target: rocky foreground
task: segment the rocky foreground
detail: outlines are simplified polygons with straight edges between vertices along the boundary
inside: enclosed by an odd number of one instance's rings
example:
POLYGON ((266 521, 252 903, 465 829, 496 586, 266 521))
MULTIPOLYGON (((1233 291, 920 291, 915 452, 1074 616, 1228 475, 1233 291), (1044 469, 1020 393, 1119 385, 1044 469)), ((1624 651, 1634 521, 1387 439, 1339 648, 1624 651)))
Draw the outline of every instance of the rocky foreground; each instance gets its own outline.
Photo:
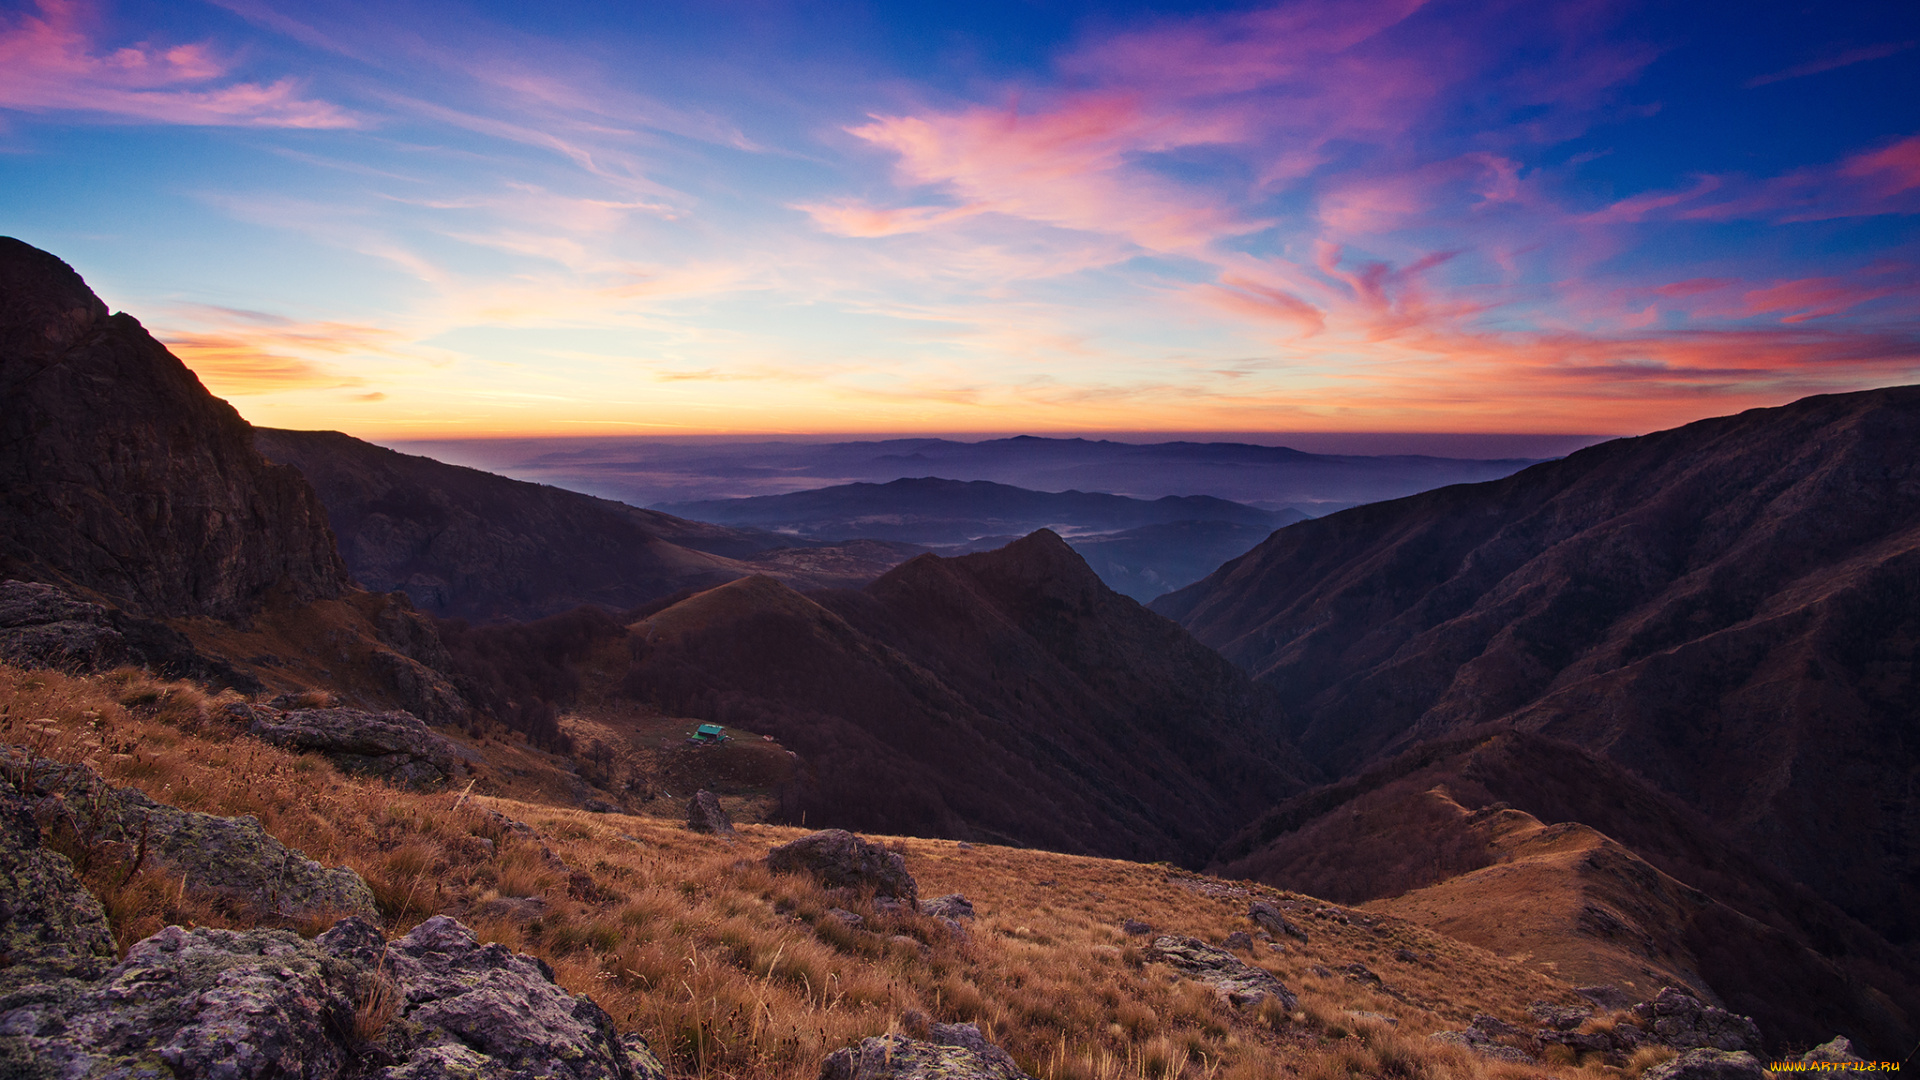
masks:
MULTIPOLYGON (((454 916, 435 914, 390 940, 366 882, 348 868, 326 868, 265 834, 257 821, 182 810, 108 782, 86 765, 50 761, 13 747, 0 756, 0 1037, 0 1076, 25 1078, 138 1077, 652 1080, 670 1075, 642 1032, 620 1031, 599 1004, 562 988, 544 959, 488 943, 454 916), (109 851, 119 863, 166 865, 264 921, 339 911, 346 915, 309 939, 287 929, 163 928, 118 956, 108 915, 67 856, 47 845, 50 832, 85 837, 88 853, 109 851)), ((1556 1045, 1623 1067, 1636 1052, 1658 1047, 1669 1059, 1644 1068, 1644 1080, 1764 1080, 1762 1035, 1752 1022, 1670 988, 1636 1007, 1610 988, 1589 988, 1585 1005, 1536 1001, 1528 1027, 1482 1013, 1465 1030, 1434 1032, 1427 1041, 1493 1063, 1541 1064, 1556 1045)), ((1300 924, 1312 919, 1345 929, 1368 919, 1327 907, 1252 901, 1238 929, 1216 944, 1131 921, 1124 932, 1151 937, 1140 961, 1212 994, 1224 1016, 1294 1022, 1302 997, 1254 958, 1305 949, 1314 936, 1300 924)), ((774 847, 759 861, 771 872, 806 877, 851 907, 828 910, 822 922, 855 943, 880 936, 861 924, 912 911, 965 949, 978 916, 968 898, 953 893, 924 900, 902 854, 843 831, 827 829, 774 847)), ((824 1056, 821 1080, 1028 1080, 1017 1061, 971 1023, 934 1023, 910 1011, 903 1031, 868 1037, 824 1056)), ((1412 999, 1356 960, 1340 977, 1386 997, 1412 999)), ((1853 1062, 1850 1046, 1837 1039, 1805 1060, 1853 1062)), ((1349 1011, 1346 1023, 1398 1025, 1391 1015, 1349 1011)), ((277 710, 266 716, 268 732, 300 727, 277 710)), ((1191 889, 1232 894, 1236 887, 1190 878, 1191 889)), ((484 811, 511 832, 538 835, 530 826, 484 811)), ((923 941, 896 935, 885 942, 926 953, 923 941)), ((1434 960, 1402 948, 1400 962, 1416 967, 1434 960)), ((722 846, 738 839, 688 830, 722 846)))

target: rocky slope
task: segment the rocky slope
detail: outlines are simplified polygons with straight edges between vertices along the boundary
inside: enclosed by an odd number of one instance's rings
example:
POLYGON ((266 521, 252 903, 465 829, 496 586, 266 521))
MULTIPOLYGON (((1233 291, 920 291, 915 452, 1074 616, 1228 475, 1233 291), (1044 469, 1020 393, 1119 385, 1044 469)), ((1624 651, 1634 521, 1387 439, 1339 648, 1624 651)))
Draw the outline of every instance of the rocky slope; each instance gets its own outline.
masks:
POLYGON ((194 375, 126 313, 111 314, 74 271, 59 259, 12 238, 0 238, 0 397, 8 403, 0 415, 0 576, 75 586, 146 616, 244 616, 271 598, 297 602, 339 596, 348 581, 319 502, 293 469, 269 464, 254 450, 252 429, 229 405, 208 393, 194 375))
POLYGON ((972 836, 1115 856, 1196 860, 1271 800, 1298 789, 1308 770, 1279 737, 1276 701, 1172 624, 1107 589, 1065 542, 1044 530, 999 551, 950 559, 922 555, 861 590, 801 594, 763 577, 734 583, 660 610, 630 627, 633 660, 626 692, 682 715, 711 719, 770 734, 800 754, 805 778, 789 795, 788 817, 920 835, 972 836))
POLYGON ((863 584, 921 549, 907 545, 869 544, 795 548, 795 539, 764 531, 707 524, 603 499, 388 450, 337 432, 258 429, 257 442, 269 459, 299 468, 320 496, 355 580, 372 590, 402 590, 425 612, 477 621, 539 618, 591 603, 619 612, 687 588, 705 588, 756 573, 767 573, 804 588, 863 584))
POLYGON ((1743 847, 1899 943, 1920 935, 1920 851, 1909 842, 1920 807, 1910 780, 1920 765, 1912 728, 1920 703, 1915 667, 1920 615, 1920 387, 1903 387, 1801 401, 1604 444, 1495 482, 1448 488, 1292 525, 1202 582, 1154 604, 1288 699, 1303 751, 1328 770, 1348 773, 1413 743, 1490 725, 1540 732, 1600 752, 1707 816, 1743 847))

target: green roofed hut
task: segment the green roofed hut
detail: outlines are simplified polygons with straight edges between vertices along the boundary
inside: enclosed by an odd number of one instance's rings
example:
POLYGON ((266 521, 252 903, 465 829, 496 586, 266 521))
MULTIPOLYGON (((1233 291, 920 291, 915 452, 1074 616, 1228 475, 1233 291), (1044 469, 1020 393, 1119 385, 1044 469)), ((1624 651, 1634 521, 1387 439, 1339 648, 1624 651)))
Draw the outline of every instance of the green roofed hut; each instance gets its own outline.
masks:
POLYGON ((708 723, 699 725, 688 741, 700 745, 717 745, 731 740, 730 736, 724 733, 724 729, 722 725, 708 723))

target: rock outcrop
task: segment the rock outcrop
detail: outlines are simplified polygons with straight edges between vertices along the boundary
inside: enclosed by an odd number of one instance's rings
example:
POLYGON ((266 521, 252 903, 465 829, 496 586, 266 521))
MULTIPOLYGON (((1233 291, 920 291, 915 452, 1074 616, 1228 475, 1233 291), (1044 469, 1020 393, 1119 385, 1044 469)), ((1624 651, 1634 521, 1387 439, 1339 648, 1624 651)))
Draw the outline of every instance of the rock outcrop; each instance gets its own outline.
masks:
POLYGON ((267 463, 255 449, 251 427, 128 314, 112 314, 65 262, 14 239, 0 237, 0 399, 8 403, 0 413, 0 576, 80 587, 142 616, 245 617, 271 596, 297 602, 341 595, 349 581, 319 501, 295 469, 267 463))
POLYGON ((24 984, 71 978, 94 979, 113 962, 116 947, 101 905, 79 882, 67 857, 41 847, 41 833, 26 799, 10 784, 0 780, 0 951, 8 960, 0 970, 0 994, 24 984))
POLYGON ((766 857, 768 867, 775 872, 806 873, 830 888, 842 888, 900 900, 917 907, 917 884, 906 868, 903 856, 871 843, 845 830, 833 829, 817 832, 772 849, 766 857))
POLYGON ((1235 1009, 1255 1005, 1268 998, 1275 999, 1284 1010, 1291 1011, 1298 1006, 1297 997, 1275 975, 1238 959, 1229 952, 1192 937, 1162 935, 1154 940, 1148 951, 1148 959, 1165 963, 1186 975, 1210 986, 1235 1009))
POLYGON ((1644 1080, 1770 1080, 1773 1074, 1761 1066, 1757 1059, 1747 1052, 1731 1052, 1707 1048, 1690 1049, 1673 1060, 1648 1068, 1642 1075, 1644 1080))
POLYGON ((11 773, 28 778, 22 795, 31 800, 38 817, 69 829, 95 848, 112 848, 125 862, 136 863, 142 857, 179 871, 192 889, 215 892, 262 914, 291 917, 331 914, 377 916, 375 900, 366 883, 348 867, 328 869, 274 838, 252 816, 226 817, 182 810, 156 802, 135 788, 114 788, 88 767, 33 759, 17 748, 0 747, 0 759, 11 773))
POLYGON ((404 711, 374 713, 348 708, 302 709, 284 712, 268 706, 235 706, 249 719, 248 732, 271 744, 292 750, 320 752, 345 772, 382 778, 413 788, 435 788, 464 773, 468 751, 430 730, 422 720, 404 711))
POLYGON ((223 661, 200 654, 185 636, 165 624, 74 597, 63 589, 41 582, 0 581, 0 661, 27 668, 50 668, 73 673, 93 673, 128 664, 145 667, 167 678, 187 678, 253 693, 261 687, 257 680, 223 661))
POLYGON ((72 980, 22 987, 0 998, 0 1072, 28 1078, 95 1076, 296 1077, 376 1076, 400 1080, 483 1077, 505 1080, 660 1080, 666 1074, 642 1041, 622 1040, 602 1009, 557 987, 544 963, 496 945, 482 946, 452 919, 437 916, 390 945, 369 922, 347 919, 310 942, 286 931, 167 928, 131 948, 127 958, 90 986, 72 980))
POLYGON ((926 1042, 898 1034, 864 1039, 860 1044, 835 1051, 826 1058, 821 1068, 821 1080, 1032 1080, 1003 1049, 988 1042, 973 1024, 935 1024, 926 1042))
POLYGON ((1763 1046, 1760 1033, 1753 1020, 1706 1004, 1679 988, 1665 987, 1655 998, 1634 1006, 1634 1014, 1640 1025, 1659 1041, 1679 1049, 1705 1048, 1723 1051, 1759 1051, 1763 1046))

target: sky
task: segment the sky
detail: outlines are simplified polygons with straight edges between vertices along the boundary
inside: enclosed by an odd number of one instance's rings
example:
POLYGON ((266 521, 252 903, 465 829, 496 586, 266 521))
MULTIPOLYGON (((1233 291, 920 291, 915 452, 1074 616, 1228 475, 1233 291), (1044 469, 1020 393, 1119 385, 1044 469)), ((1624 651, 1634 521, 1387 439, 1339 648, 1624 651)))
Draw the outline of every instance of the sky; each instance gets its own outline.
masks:
POLYGON ((130 311, 252 422, 387 438, 1013 431, 1640 432, 1818 393, 1920 381, 1920 3, 1328 2, 1237 4, 488 3, 0 0, 0 231, 61 255, 117 310, 130 311))

